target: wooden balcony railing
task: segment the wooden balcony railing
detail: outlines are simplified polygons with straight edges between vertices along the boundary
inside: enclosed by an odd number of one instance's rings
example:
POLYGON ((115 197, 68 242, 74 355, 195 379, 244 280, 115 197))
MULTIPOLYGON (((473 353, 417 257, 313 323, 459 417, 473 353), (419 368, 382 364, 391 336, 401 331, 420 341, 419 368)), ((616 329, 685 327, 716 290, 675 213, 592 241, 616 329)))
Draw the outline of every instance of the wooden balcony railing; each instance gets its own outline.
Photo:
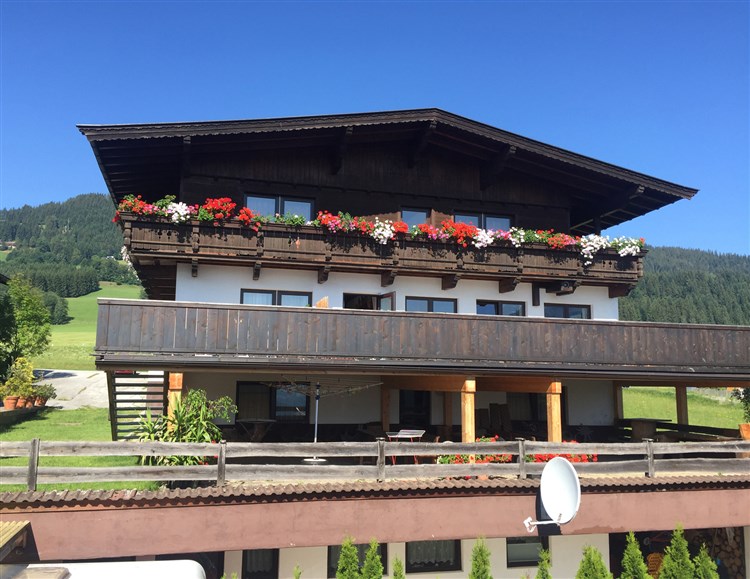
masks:
POLYGON ((721 326, 446 314, 305 308, 293 308, 183 302, 100 299, 96 346, 97 366, 113 368, 120 364, 159 367, 181 365, 256 367, 269 369, 342 370, 361 372, 394 371, 400 373, 471 372, 483 375, 506 373, 533 373, 605 377, 625 380, 631 377, 744 380, 750 383, 750 326, 721 326))
POLYGON ((138 218, 134 215, 125 213, 121 215, 125 244, 136 266, 151 264, 156 260, 192 263, 217 263, 253 266, 257 276, 263 267, 289 267, 319 270, 319 281, 324 282, 331 271, 374 273, 380 274, 384 286, 391 283, 396 275, 410 275, 443 277, 445 286, 453 287, 459 278, 502 280, 501 287, 509 291, 519 282, 551 282, 563 280, 584 284, 610 285, 619 288, 613 291, 627 291, 642 275, 642 256, 621 257, 611 249, 596 255, 592 264, 586 267, 578 251, 554 250, 540 244, 518 248, 507 245, 494 245, 484 249, 461 248, 454 243, 402 240, 383 245, 368 237, 354 234, 333 234, 310 226, 292 227, 281 224, 267 224, 258 233, 233 221, 220 227, 196 221, 188 224, 175 224, 166 220, 138 218))
POLYGON ((657 443, 650 440, 634 443, 590 443, 572 444, 527 441, 520 439, 514 442, 441 444, 385 442, 382 438, 372 442, 281 443, 232 443, 98 442, 57 442, 34 440, 18 442, 4 442, 0 449, 0 458, 28 457, 27 466, 0 466, 0 479, 5 484, 26 484, 29 491, 44 483, 127 481, 214 481, 220 486, 231 480, 291 481, 308 480, 374 480, 477 476, 482 475, 519 477, 541 474, 545 464, 523 460, 518 457, 553 454, 597 456, 596 462, 576 462, 577 458, 571 458, 579 475, 631 475, 652 477, 671 473, 696 474, 746 474, 750 459, 735 458, 735 454, 750 452, 750 441, 683 443, 657 443), (125 456, 134 457, 193 456, 214 458, 216 464, 194 466, 58 467, 39 466, 40 457, 125 456), (508 462, 434 464, 435 457, 446 455, 503 455, 508 462), (328 458, 329 463, 322 465, 300 465, 302 458, 312 456, 328 458), (406 464, 392 463, 391 458, 404 457, 406 464), (248 459, 252 464, 238 464, 238 459, 248 459))

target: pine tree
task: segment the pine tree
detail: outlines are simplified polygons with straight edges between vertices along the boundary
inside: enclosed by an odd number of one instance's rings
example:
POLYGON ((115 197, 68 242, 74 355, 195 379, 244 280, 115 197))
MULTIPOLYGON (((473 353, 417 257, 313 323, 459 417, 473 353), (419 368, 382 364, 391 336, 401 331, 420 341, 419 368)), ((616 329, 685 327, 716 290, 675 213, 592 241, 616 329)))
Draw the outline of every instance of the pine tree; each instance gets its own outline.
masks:
POLYGON ((619 579, 649 579, 648 568, 645 562, 638 542, 633 532, 629 532, 627 536, 627 545, 623 555, 622 564, 622 573, 619 579))
POLYGON ((717 569, 717 567, 715 563, 708 553, 705 543, 701 547, 699 552, 693 560, 695 571, 695 575, 696 579, 719 579, 719 575, 717 569))
POLYGON ((586 546, 583 551, 583 557, 576 575, 576 579, 613 579, 612 575, 607 569, 600 552, 594 546, 586 546))
POLYGON ((490 561, 490 552, 483 537, 479 537, 475 543, 472 552, 472 559, 471 570, 469 574, 469 579, 492 579, 490 561))
POLYGON ((678 526, 673 533, 670 545, 666 547, 665 553, 659 573, 659 579, 682 579, 694 577, 694 566, 690 558, 687 542, 685 539, 682 527, 678 526))
POLYGON ((541 549, 539 552, 539 562, 537 572, 535 579, 552 579, 551 570, 551 566, 550 555, 549 551, 545 549, 541 549))
POLYGON ((362 579, 382 579, 384 571, 379 551, 379 544, 375 539, 371 539, 366 555, 361 575, 362 579))
POLYGON ((405 575, 404 570, 403 563, 399 557, 395 557, 393 563, 393 572, 392 579, 405 579, 405 575))
POLYGON ((352 537, 347 536, 343 541, 336 572, 336 579, 361 579, 359 564, 358 550, 354 544, 352 537))

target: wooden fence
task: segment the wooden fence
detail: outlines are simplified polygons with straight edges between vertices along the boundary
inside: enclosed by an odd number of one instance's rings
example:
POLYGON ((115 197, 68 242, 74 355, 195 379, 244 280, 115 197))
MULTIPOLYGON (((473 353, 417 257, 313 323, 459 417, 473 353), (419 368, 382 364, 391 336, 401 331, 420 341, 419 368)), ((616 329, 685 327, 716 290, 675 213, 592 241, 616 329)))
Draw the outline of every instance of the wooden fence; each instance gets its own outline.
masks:
POLYGON ((3 442, 0 446, 0 458, 28 457, 28 466, 0 466, 0 479, 5 484, 26 483, 28 490, 36 490, 37 484, 118 481, 215 481, 218 486, 229 480, 247 481, 348 480, 374 480, 477 476, 481 475, 526 477, 540 474, 545 466, 543 462, 528 462, 528 457, 554 454, 597 457, 596 462, 572 462, 580 476, 633 474, 650 477, 660 474, 695 473, 750 474, 750 458, 734 458, 750 452, 750 441, 682 443, 657 443, 650 440, 636 443, 585 443, 579 444, 538 442, 521 439, 511 442, 485 443, 407 443, 387 442, 383 439, 372 442, 288 443, 226 443, 100 442, 57 442, 34 440, 19 442, 3 442), (183 456, 206 457, 215 464, 188 466, 54 467, 39 466, 40 457, 60 457, 89 456, 111 456, 150 457, 183 456), (444 464, 434 462, 437 456, 505 455, 511 462, 444 464), (325 458, 323 463, 303 460, 310 457, 325 458))

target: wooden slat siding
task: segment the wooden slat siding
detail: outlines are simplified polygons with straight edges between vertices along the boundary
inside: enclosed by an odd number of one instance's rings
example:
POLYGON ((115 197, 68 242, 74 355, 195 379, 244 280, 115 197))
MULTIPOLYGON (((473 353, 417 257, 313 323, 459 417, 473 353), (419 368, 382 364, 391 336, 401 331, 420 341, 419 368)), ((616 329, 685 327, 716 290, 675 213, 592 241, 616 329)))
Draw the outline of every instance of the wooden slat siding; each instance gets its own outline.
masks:
POLYGON ((459 369, 466 366, 502 369, 536 367, 551 372, 568 369, 604 370, 617 369, 643 376, 680 372, 686 375, 725 373, 741 380, 750 380, 750 327, 682 325, 627 322, 474 316, 449 314, 425 314, 306 308, 285 308, 176 302, 101 300, 102 316, 122 326, 142 325, 140 344, 131 342, 132 332, 116 332, 111 325, 97 347, 97 353, 176 353, 191 357, 195 354, 236 354, 230 340, 230 320, 240 312, 244 323, 242 353, 261 356, 316 357, 321 366, 335 363, 337 357, 366 364, 375 354, 389 365, 421 365, 423 360, 436 361, 459 369), (193 338, 185 339, 183 328, 177 328, 178 309, 186 310, 184 319, 188 320, 195 313, 196 325, 193 338), (177 346, 194 341, 196 346, 191 351, 177 346), (161 336, 154 345, 156 327, 162 327, 161 336), (716 348, 719 337, 727 344, 726 348, 716 348), (701 352, 700 359, 693 354, 696 342, 701 352))

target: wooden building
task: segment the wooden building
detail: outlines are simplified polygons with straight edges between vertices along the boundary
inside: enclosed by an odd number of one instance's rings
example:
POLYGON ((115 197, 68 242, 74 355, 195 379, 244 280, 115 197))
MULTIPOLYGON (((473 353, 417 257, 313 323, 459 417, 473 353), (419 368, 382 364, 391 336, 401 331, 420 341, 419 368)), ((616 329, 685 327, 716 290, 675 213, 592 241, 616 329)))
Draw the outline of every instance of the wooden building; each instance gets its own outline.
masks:
MULTIPOLYGON (((312 440, 314 387, 321 384, 320 437, 332 440, 406 428, 424 429, 429 435, 472 442, 480 434, 534 437, 551 441, 608 434, 622 416, 621 388, 631 385, 675 386, 678 422, 687 424, 687 386, 750 385, 750 327, 618 322, 618 298, 628 294, 642 275, 645 252, 634 242, 582 251, 581 242, 554 235, 587 236, 695 195, 696 190, 583 156, 437 109, 236 121, 127 125, 80 125, 90 143, 116 206, 133 194, 152 204, 168 195, 191 207, 221 197, 261 215, 288 215, 255 228, 235 218, 207 220, 149 215, 144 208, 119 213, 126 251, 148 294, 149 301, 100 300, 95 365, 108 373, 114 439, 128 437, 144 408, 162 412, 166 400, 187 388, 205 388, 210 396, 231 395, 239 406, 238 422, 250 436, 272 440, 312 440), (311 223, 321 211, 422 227, 423 236, 395 233, 384 241, 367 231, 311 223), (489 232, 505 231, 486 244, 444 233, 461 222, 489 232), (546 230, 541 239, 523 233, 546 230)), ((657 523, 654 528, 673 528, 673 520, 657 523)))

